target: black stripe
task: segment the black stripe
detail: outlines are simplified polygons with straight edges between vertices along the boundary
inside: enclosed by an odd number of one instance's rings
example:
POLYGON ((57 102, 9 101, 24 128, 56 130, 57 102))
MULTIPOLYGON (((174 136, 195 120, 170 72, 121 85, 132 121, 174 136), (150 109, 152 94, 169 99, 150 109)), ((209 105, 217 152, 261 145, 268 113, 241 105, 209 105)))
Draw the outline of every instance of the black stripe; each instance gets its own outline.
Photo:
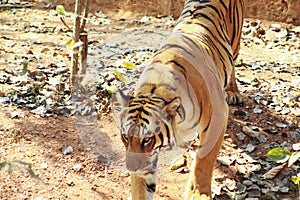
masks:
POLYGON ((208 129, 210 125, 211 121, 211 116, 210 118, 207 125, 204 129, 203 132, 206 132, 208 129))
MULTIPOLYGON (((212 38, 210 37, 206 37, 207 42, 206 40, 208 46, 213 47, 213 49, 214 49, 216 53, 218 53, 219 56, 218 56, 221 60, 222 61, 223 69, 225 80, 224 84, 226 85, 227 81, 227 76, 228 78, 226 70, 227 67, 224 62, 225 60, 224 56, 223 55, 220 51, 216 45, 216 43, 212 41, 212 38)), ((233 67, 232 59, 230 59, 230 55, 233 55, 228 51, 228 47, 227 49, 222 42, 217 43, 220 44, 222 48, 226 53, 229 58, 230 63, 231 61, 231 63, 233 67)), ((216 58, 217 58, 213 53, 211 54, 216 58)), ((211 49, 212 51, 212 48, 211 49)), ((216 64, 217 66, 217 63, 216 64)))
POLYGON ((198 44, 193 40, 189 37, 185 35, 181 35, 181 36, 183 40, 184 41, 187 43, 189 43, 185 41, 189 40, 188 41, 194 45, 194 47, 195 47, 199 50, 201 50, 200 46, 198 45, 200 44, 198 44))
POLYGON ((190 130, 196 127, 197 126, 198 126, 202 116, 202 110, 203 112, 202 107, 202 103, 200 103, 199 106, 199 110, 200 110, 198 118, 191 127, 188 128, 188 130, 190 130))
POLYGON ((151 117, 152 115, 150 112, 145 109, 143 109, 143 113, 148 116, 151 117))
POLYGON ((168 125, 165 124, 166 132, 166 136, 168 139, 168 144, 170 144, 170 130, 168 126, 168 125))
POLYGON ((183 122, 184 122, 185 118, 186 118, 186 114, 185 110, 183 106, 181 106, 181 112, 177 112, 179 115, 181 119, 178 123, 179 124, 183 122))
POLYGON ((176 65, 178 67, 184 72, 182 73, 186 73, 186 69, 183 67, 185 66, 183 66, 176 61, 174 60, 170 60, 172 61, 169 61, 165 64, 169 64, 172 63, 176 65))
POLYGON ((221 17, 221 14, 217 8, 215 6, 211 5, 207 5, 203 6, 201 5, 199 6, 195 6, 195 10, 198 11, 202 12, 201 11, 201 10, 206 8, 214 10, 215 14, 216 12, 218 16, 221 20, 222 18, 223 17, 224 17, 223 13, 221 17))
MULTIPOLYGON (((229 44, 228 38, 226 38, 223 36, 227 34, 224 34, 224 31, 219 32, 221 31, 219 30, 217 25, 215 23, 213 19, 212 19, 207 15, 203 13, 198 13, 200 14, 196 14, 192 17, 197 17, 199 16, 209 21, 214 25, 213 28, 215 28, 215 29, 220 37, 221 37, 221 39, 229 44)), ((206 27, 203 23, 195 23, 205 28, 211 35, 212 36, 214 37, 214 35, 211 31, 211 28, 206 27)))
POLYGON ((221 5, 223 6, 225 10, 229 9, 227 8, 225 3, 223 2, 225 1, 220 0, 221 5))
POLYGON ((147 124, 149 124, 150 123, 148 119, 146 118, 140 117, 141 121, 142 120, 147 124))
POLYGON ((154 93, 157 88, 154 84, 153 87, 151 91, 151 94, 155 94, 154 93))
POLYGON ((159 138, 161 142, 161 146, 160 144, 159 148, 163 147, 164 141, 164 137, 161 131, 158 135, 159 138))
POLYGON ((188 50, 183 47, 179 45, 175 44, 166 44, 163 46, 162 47, 159 53, 162 51, 164 51, 166 49, 172 48, 176 48, 180 49, 184 51, 191 56, 194 57, 194 56, 191 52, 187 51, 188 50))
POLYGON ((148 184, 150 183, 146 183, 146 187, 148 188, 146 188, 148 192, 154 193, 156 189, 156 185, 157 184, 153 183, 148 184))

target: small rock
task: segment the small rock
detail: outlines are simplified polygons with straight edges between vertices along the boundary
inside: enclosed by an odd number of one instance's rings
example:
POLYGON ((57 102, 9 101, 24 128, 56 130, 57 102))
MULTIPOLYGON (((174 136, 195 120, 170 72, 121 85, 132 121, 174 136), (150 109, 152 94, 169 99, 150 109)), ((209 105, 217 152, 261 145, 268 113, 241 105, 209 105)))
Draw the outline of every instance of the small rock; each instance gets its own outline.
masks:
POLYGON ((74 180, 68 179, 66 182, 67 185, 70 186, 74 186, 75 185, 73 181, 74 180))
POLYGON ((226 179, 224 184, 225 184, 226 187, 231 191, 233 191, 236 187, 236 182, 235 181, 230 179, 226 179))
POLYGON ((255 37, 254 39, 253 37, 253 42, 256 44, 261 45, 259 44, 263 44, 263 41, 260 39, 255 37))
POLYGON ((299 117, 300 115, 300 108, 290 108, 291 113, 296 116, 299 117))
POLYGON ((261 170, 261 165, 259 164, 250 164, 248 168, 247 166, 249 172, 255 172, 261 170))
POLYGON ((243 185, 248 186, 252 185, 252 182, 249 180, 244 180, 242 183, 243 185))
POLYGON ((264 131, 271 134, 277 134, 280 132, 274 127, 267 127, 269 128, 265 128, 264 131))
POLYGON ((280 114, 285 115, 289 113, 290 113, 290 109, 288 108, 283 108, 280 112, 280 114))
POLYGON ((82 164, 80 163, 76 164, 72 167, 73 170, 79 172, 82 168, 82 164))
POLYGON ((268 139, 263 135, 261 133, 258 137, 258 140, 263 143, 266 142, 267 142, 268 139))
POLYGON ((256 148, 256 146, 252 144, 248 144, 246 148, 246 152, 247 150, 249 153, 253 152, 256 148))
POLYGON ((242 194, 246 192, 247 188, 245 185, 239 182, 238 182, 236 187, 237 191, 237 193, 242 194))
POLYGON ((288 193, 289 192, 289 188, 287 187, 282 187, 278 190, 283 193, 288 193))
POLYGON ((277 38, 280 39, 282 38, 285 38, 287 35, 288 34, 286 30, 282 30, 274 36, 277 38))
POLYGON ((74 151, 72 146, 67 146, 69 147, 62 148, 62 152, 65 156, 66 155, 70 154, 74 151))
POLYGON ((243 132, 251 137, 255 138, 259 138, 258 137, 260 133, 256 130, 258 130, 257 127, 254 127, 244 126, 242 129, 243 132))
POLYGON ((257 107, 255 108, 254 108, 253 112, 256 114, 260 114, 264 111, 263 110, 257 107))
POLYGON ((243 141, 246 137, 246 135, 244 133, 240 132, 236 134, 236 135, 238 139, 238 140, 243 141))
POLYGON ((248 190, 259 190, 260 188, 258 185, 254 184, 252 184, 249 188, 248 186, 248 190))
POLYGON ((279 128, 286 128, 287 126, 288 125, 280 122, 277 122, 275 125, 279 128))
POLYGON ((247 168, 243 165, 238 165, 237 167, 237 171, 241 174, 247 174, 247 168))
POLYGON ((276 187, 271 187, 271 191, 276 192, 278 192, 280 188, 279 186, 274 186, 276 187))
POLYGON ((276 31, 280 31, 281 29, 281 25, 279 24, 271 24, 270 27, 271 30, 276 31))
POLYGON ((231 155, 233 156, 220 156, 218 157, 218 161, 222 163, 224 165, 228 166, 232 164, 236 159, 236 155, 231 155))
POLYGON ((300 139, 300 133, 296 132, 297 131, 293 131, 289 132, 290 136, 295 139, 300 139))
POLYGON ((292 145, 293 150, 298 151, 300 150, 300 143, 297 143, 292 145))
POLYGON ((11 117, 12 119, 17 118, 24 118, 24 114, 21 114, 16 111, 15 111, 11 113, 11 117))
POLYGON ((48 164, 46 163, 41 163, 40 167, 43 169, 47 169, 48 168, 48 164))
POLYGON ((140 23, 145 24, 149 24, 150 22, 150 18, 147 16, 143 16, 141 20, 140 19, 140 23))

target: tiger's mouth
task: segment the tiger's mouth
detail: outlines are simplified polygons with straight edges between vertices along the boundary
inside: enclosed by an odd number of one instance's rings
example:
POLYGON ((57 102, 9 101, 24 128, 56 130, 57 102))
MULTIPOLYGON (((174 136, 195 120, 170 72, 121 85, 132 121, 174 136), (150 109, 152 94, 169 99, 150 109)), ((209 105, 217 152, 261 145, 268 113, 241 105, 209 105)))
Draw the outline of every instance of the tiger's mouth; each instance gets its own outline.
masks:
POLYGON ((138 171, 134 172, 130 172, 131 174, 135 174, 140 177, 146 179, 153 179, 151 178, 155 177, 156 171, 149 172, 141 171, 138 171))
POLYGON ((152 163, 151 165, 148 165, 148 166, 141 169, 133 170, 131 170, 127 168, 128 171, 132 173, 141 174, 154 173, 156 170, 156 165, 155 167, 152 163))
POLYGON ((153 177, 156 173, 157 168, 156 165, 152 164, 149 165, 141 169, 133 170, 131 170, 127 168, 127 169, 130 174, 135 174, 139 176, 144 178, 148 178, 153 177))

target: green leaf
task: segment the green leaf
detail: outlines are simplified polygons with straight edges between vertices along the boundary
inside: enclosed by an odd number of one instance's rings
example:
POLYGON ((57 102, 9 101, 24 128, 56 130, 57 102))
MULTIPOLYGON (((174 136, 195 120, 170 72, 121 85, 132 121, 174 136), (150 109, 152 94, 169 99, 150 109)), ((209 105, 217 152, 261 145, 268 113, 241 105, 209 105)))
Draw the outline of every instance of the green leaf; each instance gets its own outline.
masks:
POLYGON ((37 180, 41 181, 43 180, 32 171, 34 170, 24 167, 23 166, 22 171, 27 171, 30 175, 32 177, 37 180))
POLYGON ((65 10, 63 5, 57 5, 56 7, 56 11, 58 15, 65 15, 65 10))
POLYGON ((67 50, 71 50, 75 44, 75 41, 73 40, 69 40, 67 43, 66 48, 67 50))
POLYGON ((294 184, 299 185, 300 183, 300 177, 296 176, 292 176, 292 182, 293 180, 294 184))
POLYGON ((300 157, 300 152, 293 152, 290 157, 288 163, 288 167, 291 167, 300 157))
POLYGON ((28 69, 28 63, 26 62, 23 63, 23 68, 21 74, 21 75, 25 75, 27 73, 28 69))
POLYGON ((16 167, 15 165, 11 164, 9 164, 9 167, 7 171, 10 176, 11 174, 16 167))
POLYGON ((285 149, 285 150, 279 147, 275 148, 269 151, 266 155, 270 160, 275 161, 281 160, 285 158, 286 156, 290 156, 291 154, 291 152, 290 151, 285 149))
POLYGON ((176 170, 182 167, 186 166, 187 162, 186 157, 185 155, 182 155, 178 157, 172 162, 171 166, 171 170, 176 170))
POLYGON ((0 170, 7 166, 9 163, 5 161, 5 162, 0 163, 0 170))
POLYGON ((137 67, 137 66, 131 63, 127 62, 123 62, 122 65, 128 69, 136 69, 137 67))
POLYGON ((117 71, 118 70, 113 70, 113 71, 118 79, 122 82, 126 82, 127 81, 123 74, 117 71))
POLYGON ((117 87, 114 85, 110 85, 112 86, 108 86, 105 88, 109 94, 111 94, 117 91, 117 87))

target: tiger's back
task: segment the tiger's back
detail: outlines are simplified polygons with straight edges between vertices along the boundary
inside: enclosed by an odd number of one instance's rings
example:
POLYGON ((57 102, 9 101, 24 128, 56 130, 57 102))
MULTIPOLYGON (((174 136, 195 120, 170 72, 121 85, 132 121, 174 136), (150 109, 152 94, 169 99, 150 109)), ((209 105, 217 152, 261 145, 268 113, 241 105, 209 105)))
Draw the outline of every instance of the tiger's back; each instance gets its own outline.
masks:
POLYGON ((225 100, 225 88, 230 89, 228 99, 230 103, 237 103, 241 100, 234 80, 233 85, 234 71, 234 60, 237 56, 242 23, 242 13, 244 4, 242 0, 212 1, 204 0, 200 1, 190 0, 185 3, 185 7, 172 33, 167 41, 147 64, 137 84, 133 96, 127 96, 121 93, 115 94, 113 103, 118 123, 121 128, 121 136, 126 149, 126 165, 131 173, 132 184, 131 188, 133 199, 152 199, 156 183, 156 173, 158 154, 162 149, 169 148, 178 145, 183 145, 198 136, 200 140, 200 146, 191 168, 190 177, 186 186, 185 199, 197 199, 199 195, 204 194, 211 196, 211 181, 214 164, 220 148, 227 125, 228 109, 225 100))

